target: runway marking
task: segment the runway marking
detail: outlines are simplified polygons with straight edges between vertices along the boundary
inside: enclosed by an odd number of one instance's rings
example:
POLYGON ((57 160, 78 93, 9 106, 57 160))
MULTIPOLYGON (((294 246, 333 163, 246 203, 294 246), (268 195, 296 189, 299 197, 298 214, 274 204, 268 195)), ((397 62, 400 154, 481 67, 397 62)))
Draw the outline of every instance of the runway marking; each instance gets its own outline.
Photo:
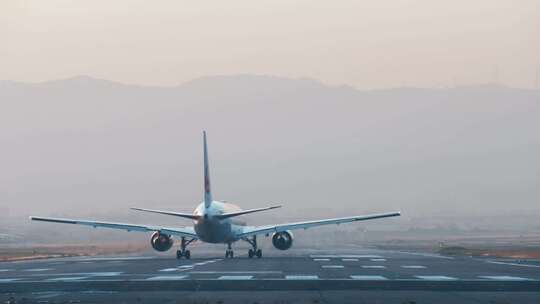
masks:
POLYGON ((381 262, 388 261, 386 259, 382 258, 373 258, 375 259, 371 259, 369 260, 378 262, 383 261, 381 262))
POLYGON ((330 259, 326 258, 317 258, 313 259, 313 261, 330 261, 330 259))
POLYGON ((351 275, 350 277, 355 280, 388 280, 387 278, 382 276, 376 275, 351 275))
POLYGON ((21 280, 21 278, 3 278, 5 279, 0 279, 0 283, 4 283, 11 282, 19 280, 21 280))
POLYGON ((449 257, 436 254, 424 253, 415 252, 399 251, 392 251, 395 252, 406 254, 417 255, 428 257, 438 258, 445 259, 454 259, 453 257, 449 257))
POLYGON ((348 262, 355 262, 360 261, 356 258, 344 258, 340 260, 343 260, 341 261, 348 262))
POLYGON ((381 269, 386 268, 386 266, 378 265, 363 265, 362 268, 371 269, 381 269))
POLYGON ((311 258, 383 258, 382 256, 376 255, 310 255, 311 258))
POLYGON ((522 267, 527 267, 540 268, 540 265, 525 264, 517 263, 508 262, 494 261, 492 261, 490 260, 485 262, 495 264, 508 265, 522 267))
POLYGON ((89 277, 80 276, 82 277, 68 277, 50 278, 45 281, 63 282, 61 281, 73 281, 82 280, 87 278, 89 277))
POLYGON ((167 268, 159 270, 161 272, 168 272, 180 270, 177 268, 167 268))
POLYGON ((13 269, 0 269, 0 272, 4 272, 13 271, 13 269))
POLYGON ((145 279, 148 281, 152 281, 169 280, 182 280, 188 277, 187 275, 171 275, 167 276, 156 276, 145 279))
POLYGON ((280 271, 191 271, 190 274, 281 274, 284 272, 280 271))
POLYGON ((496 280, 509 281, 527 281, 532 279, 530 279, 521 277, 507 276, 478 276, 481 278, 496 280))
POLYGON ((74 261, 81 261, 79 262, 88 261, 119 261, 142 260, 155 259, 155 257, 147 256, 140 256, 138 257, 103 257, 87 258, 77 259, 74 261))
POLYGON ((344 268, 344 266, 342 265, 323 265, 320 267, 325 268, 344 268))
POLYGON ((31 269, 26 269, 22 271, 33 272, 40 272, 54 270, 54 268, 35 268, 31 269))
POLYGON ((288 275, 284 277, 286 278, 284 279, 291 280, 317 280, 320 278, 316 275, 288 275))
POLYGON ((217 279, 222 280, 249 280, 253 278, 254 277, 249 275, 243 276, 230 276, 224 275, 226 276, 221 276, 217 279))
POLYGON ((86 276, 99 277, 116 276, 120 275, 124 272, 79 272, 75 273, 62 273, 42 274, 33 274, 31 275, 35 277, 44 276, 86 276))
POLYGON ((422 276, 414 276, 417 278, 425 280, 439 281, 456 280, 458 279, 456 278, 447 276, 433 275, 426 275, 422 276))
POLYGON ((426 268, 426 266, 416 265, 405 265, 401 266, 401 268, 410 269, 422 269, 426 268))

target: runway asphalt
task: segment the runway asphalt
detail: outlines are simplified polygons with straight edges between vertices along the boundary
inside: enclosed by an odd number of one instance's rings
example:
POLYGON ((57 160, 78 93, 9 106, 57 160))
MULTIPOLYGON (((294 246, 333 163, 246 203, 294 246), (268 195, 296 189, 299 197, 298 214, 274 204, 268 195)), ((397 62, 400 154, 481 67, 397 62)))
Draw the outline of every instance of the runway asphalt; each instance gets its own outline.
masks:
POLYGON ((269 250, 262 259, 250 259, 243 255, 230 259, 215 255, 203 255, 187 260, 177 260, 173 257, 151 256, 114 256, 67 258, 18 262, 0 263, 0 294, 6 299, 23 295, 30 298, 52 293, 59 296, 76 293, 94 293, 94 300, 99 293, 107 293, 131 295, 144 293, 148 296, 157 293, 161 295, 178 293, 227 291, 219 296, 235 293, 240 297, 248 291, 259 291, 273 297, 286 291, 301 293, 320 292, 315 295, 323 299, 322 292, 351 296, 362 291, 363 298, 378 290, 373 296, 383 298, 391 295, 413 297, 420 295, 442 299, 437 293, 449 296, 464 293, 476 303, 495 297, 505 297, 506 304, 513 299, 520 299, 519 303, 540 303, 540 260, 521 261, 504 259, 483 259, 467 257, 450 257, 427 253, 388 251, 369 249, 360 249, 337 253, 333 251, 314 251, 305 249, 286 253, 275 254, 269 250))

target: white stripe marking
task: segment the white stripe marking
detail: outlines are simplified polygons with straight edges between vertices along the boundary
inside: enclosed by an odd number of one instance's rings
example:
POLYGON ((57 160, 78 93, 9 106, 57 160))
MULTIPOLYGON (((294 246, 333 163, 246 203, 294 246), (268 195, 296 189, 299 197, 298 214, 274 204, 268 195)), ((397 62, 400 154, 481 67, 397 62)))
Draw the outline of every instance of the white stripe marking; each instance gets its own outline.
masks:
POLYGON ((111 257, 91 258, 87 258, 77 259, 74 261, 120 261, 127 260, 125 261, 134 260, 144 260, 153 259, 156 257, 146 257, 143 256, 139 257, 111 257))
POLYGON ((506 265, 516 266, 523 267, 527 267, 540 268, 540 265, 525 264, 517 263, 508 262, 494 261, 487 261, 487 263, 497 264, 506 265))
POLYGON ((176 271, 179 269, 177 268, 168 268, 159 270, 161 272, 167 272, 176 271))
POLYGON ((244 276, 238 276, 224 275, 226 276, 221 276, 217 279, 222 280, 249 280, 253 278, 253 276, 248 276, 250 275, 244 276))
POLYGON ((280 274, 283 272, 281 271, 191 271, 188 273, 193 274, 280 274))
POLYGON ((35 268, 31 269, 26 269, 22 271, 33 272, 40 272, 53 270, 53 268, 35 268))
POLYGON ((153 281, 170 280, 182 280, 188 277, 186 276, 188 275, 172 275, 168 276, 156 276, 145 279, 148 281, 153 281))
POLYGON ((359 280, 388 280, 387 278, 382 276, 376 275, 352 275, 350 276, 352 279, 359 280))
POLYGON ((21 280, 21 278, 6 278, 4 279, 0 279, 0 283, 11 282, 19 280, 21 280))
POLYGON ((123 273, 121 272, 82 272, 78 273, 62 273, 42 274, 32 274, 31 276, 37 277, 42 276, 93 276, 98 277, 117 276, 123 273))
POLYGON ((14 269, 0 269, 0 272, 4 272, 11 271, 14 269))
POLYGON ((362 267, 362 268, 371 269, 382 269, 387 267, 380 265, 365 265, 363 266, 362 267))
POLYGON ((88 278, 89 277, 66 277, 52 278, 45 280, 48 281, 73 281, 80 280, 88 278))
POLYGON ((382 261, 383 262, 387 260, 383 258, 374 258, 376 259, 371 259, 371 261, 376 261, 377 262, 382 261))
POLYGON ((505 276, 478 276, 481 278, 496 280, 509 281, 526 281, 531 279, 521 277, 505 276))
POLYGON ((310 255, 311 258, 383 258, 382 256, 376 255, 310 255))
POLYGON ((313 259, 313 261, 330 261, 330 259, 326 258, 315 258, 317 259, 313 259))
POLYGON ((177 268, 192 268, 195 266, 191 265, 182 265, 177 268))
POLYGON ((356 258, 345 258, 343 259, 342 260, 342 261, 347 262, 355 262, 360 261, 356 258))
POLYGON ((456 278, 447 276, 429 275, 425 276, 416 276, 417 278, 425 280, 440 281, 453 280, 457 280, 456 278))
POLYGON ((409 269, 422 269, 426 268, 426 266, 416 265, 405 265, 401 266, 402 268, 409 269))
POLYGON ((320 267, 325 268, 344 268, 344 266, 342 265, 323 265, 320 267))
POLYGON ((288 275, 284 277, 288 280, 316 280, 320 278, 316 275, 288 275))

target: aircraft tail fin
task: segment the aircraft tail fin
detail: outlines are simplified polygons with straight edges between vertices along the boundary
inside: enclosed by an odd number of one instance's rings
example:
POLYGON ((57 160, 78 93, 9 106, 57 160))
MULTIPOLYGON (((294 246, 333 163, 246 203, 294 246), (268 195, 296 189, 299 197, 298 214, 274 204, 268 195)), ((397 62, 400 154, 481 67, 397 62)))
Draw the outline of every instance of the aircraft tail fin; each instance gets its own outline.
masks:
POLYGON ((205 208, 209 208, 213 200, 212 198, 210 180, 209 172, 208 151, 207 144, 206 131, 203 131, 204 161, 204 198, 205 208))

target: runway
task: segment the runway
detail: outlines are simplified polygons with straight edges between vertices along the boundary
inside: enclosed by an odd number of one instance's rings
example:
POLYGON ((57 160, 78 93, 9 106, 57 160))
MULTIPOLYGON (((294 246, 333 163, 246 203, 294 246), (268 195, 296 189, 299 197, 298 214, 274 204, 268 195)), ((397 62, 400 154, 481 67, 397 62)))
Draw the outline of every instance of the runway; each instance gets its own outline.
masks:
POLYGON ((114 256, 69 258, 6 263, 0 263, 0 295, 10 295, 34 293, 111 292, 117 293, 134 292, 146 292, 235 291, 240 293, 248 291, 293 291, 298 292, 321 291, 342 291, 346 293, 364 291, 408 292, 414 294, 438 292, 449 293, 502 293, 518 296, 527 295, 521 302, 533 299, 536 303, 540 298, 540 261, 521 261, 502 259, 483 259, 467 257, 449 257, 425 253, 389 251, 370 249, 360 249, 341 253, 304 250, 292 251, 295 255, 275 254, 269 249, 263 259, 250 259, 244 256, 228 259, 215 255, 207 255, 189 260, 177 260, 173 258, 153 256, 114 256))

